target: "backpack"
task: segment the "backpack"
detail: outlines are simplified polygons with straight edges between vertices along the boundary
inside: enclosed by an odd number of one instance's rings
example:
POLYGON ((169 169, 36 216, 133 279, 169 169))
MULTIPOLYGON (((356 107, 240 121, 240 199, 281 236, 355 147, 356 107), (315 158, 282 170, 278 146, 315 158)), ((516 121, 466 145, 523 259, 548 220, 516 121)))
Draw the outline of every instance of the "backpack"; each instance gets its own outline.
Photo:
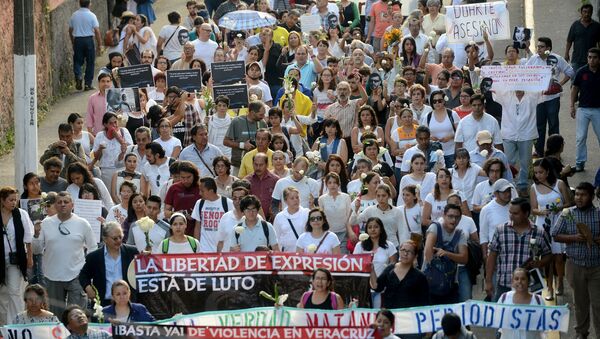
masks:
POLYGON ((480 270, 483 264, 483 254, 482 249, 480 244, 468 238, 467 244, 468 248, 468 262, 465 266, 468 272, 471 283, 475 286, 477 277, 480 273, 480 270))
MULTIPOLYGON (((186 235, 186 238, 192 249, 192 253, 196 253, 197 247, 196 243, 195 238, 186 235)), ((167 254, 168 252, 170 239, 168 238, 162 242, 162 252, 163 254, 167 254)))
POLYGON ((104 43, 105 47, 117 47, 120 41, 119 36, 120 38, 119 31, 119 30, 115 28, 116 29, 110 29, 105 32, 104 39, 104 43))
MULTIPOLYGON (((450 121, 454 132, 456 132, 456 127, 454 121, 453 115, 452 113, 453 111, 447 108, 446 107, 446 112, 450 121)), ((434 111, 430 112, 429 112, 426 119, 428 128, 430 126, 430 122, 432 118, 433 112, 434 111)))
MULTIPOLYGON (((221 196, 222 208, 223 206, 224 213, 227 213, 228 211, 227 197, 221 196)), ((201 218, 201 214, 205 201, 204 199, 200 199, 200 201, 198 205, 198 214, 199 218, 201 218)))
MULTIPOLYGON (((262 220, 260 220, 263 231, 264 234, 267 242, 267 244, 266 244, 269 249, 271 249, 271 247, 268 242, 269 242, 269 231, 268 226, 266 221, 262 220)), ((236 242, 240 243, 239 242, 239 238, 240 236, 241 235, 236 232, 235 234, 236 242)), ((235 226, 242 226, 242 223, 239 223, 235 226)))
MULTIPOLYGON (((448 258, 446 257, 438 257, 434 256, 425 270, 423 271, 429 284, 429 290, 432 295, 439 296, 444 296, 451 292, 454 285, 457 272, 457 264, 448 258)), ((436 247, 441 248, 447 251, 455 252, 458 243, 462 234, 461 230, 457 229, 453 237, 449 243, 443 243, 442 226, 437 222, 433 222, 437 227, 437 236, 436 247)))

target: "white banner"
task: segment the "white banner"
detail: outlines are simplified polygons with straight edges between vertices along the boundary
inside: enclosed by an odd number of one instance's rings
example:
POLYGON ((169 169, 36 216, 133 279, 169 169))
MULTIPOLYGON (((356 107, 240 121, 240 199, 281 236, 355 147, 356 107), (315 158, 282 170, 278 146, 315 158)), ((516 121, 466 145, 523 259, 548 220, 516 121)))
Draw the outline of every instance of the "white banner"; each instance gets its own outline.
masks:
POLYGON ((67 338, 71 333, 66 329, 62 323, 31 323, 33 324, 13 325, 7 325, 3 327, 0 327, 0 332, 4 339, 29 339, 40 338, 63 339, 67 338))
POLYGON ((487 78, 491 78, 493 81, 492 89, 502 91, 512 90, 533 91, 543 91, 547 90, 552 78, 552 66, 521 65, 504 65, 500 66, 482 66, 480 79, 487 78))
POLYGON ((490 40, 500 40, 511 39, 511 28, 509 18, 509 13, 505 2, 498 1, 496 2, 490 2, 466 5, 452 6, 446 6, 446 13, 445 18, 446 32, 449 43, 474 41, 477 42, 483 41, 483 32, 487 30, 490 40))

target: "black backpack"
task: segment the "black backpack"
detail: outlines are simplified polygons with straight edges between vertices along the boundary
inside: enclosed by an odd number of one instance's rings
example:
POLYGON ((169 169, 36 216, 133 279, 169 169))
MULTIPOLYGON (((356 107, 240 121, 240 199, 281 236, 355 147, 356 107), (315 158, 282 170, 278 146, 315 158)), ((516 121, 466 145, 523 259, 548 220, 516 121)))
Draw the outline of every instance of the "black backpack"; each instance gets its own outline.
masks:
MULTIPOLYGON (((429 285, 430 294, 437 296, 444 296, 451 292, 455 284, 455 280, 457 272, 457 264, 445 256, 441 257, 434 256, 427 267, 423 272, 425 275, 429 285)), ((436 247, 455 253, 459 242, 463 232, 459 229, 456 230, 450 242, 444 242, 443 239, 442 226, 437 222, 433 222, 432 224, 437 226, 437 234, 436 247)))
MULTIPOLYGON (((456 132, 456 128, 453 116, 453 111, 447 108, 446 109, 447 114, 452 126, 454 132, 456 132)), ((426 119, 428 128, 430 126, 430 122, 432 118, 433 112, 434 111, 430 112, 429 112, 426 119)))
POLYGON ((482 248, 480 244, 468 238, 467 244, 468 248, 468 262, 465 266, 468 271, 469 277, 472 285, 475 285, 477 276, 480 274, 480 270, 483 264, 483 255, 482 248))
MULTIPOLYGON (((222 208, 223 206, 224 213, 226 213, 228 212, 228 208, 227 199, 225 196, 221 196, 222 208)), ((205 201, 204 199, 200 199, 200 201, 198 205, 198 214, 199 218, 201 218, 201 214, 205 201)))

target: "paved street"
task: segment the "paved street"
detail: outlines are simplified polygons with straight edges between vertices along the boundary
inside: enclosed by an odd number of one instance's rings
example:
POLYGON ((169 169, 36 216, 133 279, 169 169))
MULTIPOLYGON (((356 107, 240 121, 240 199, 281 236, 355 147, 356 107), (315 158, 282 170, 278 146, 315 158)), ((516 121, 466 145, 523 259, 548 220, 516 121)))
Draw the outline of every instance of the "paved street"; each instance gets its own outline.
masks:
MULTIPOLYGON (((577 8, 580 0, 509 0, 509 7, 511 18, 511 26, 524 26, 525 22, 533 24, 535 37, 548 36, 554 41, 554 52, 564 56, 565 40, 570 24, 578 18, 577 8)), ((42 154, 47 145, 57 140, 57 129, 58 123, 65 122, 69 112, 76 112, 85 113, 88 96, 93 92, 82 92, 73 90, 70 94, 51 107, 49 113, 39 128, 39 141, 38 156, 42 154)), ((569 106, 570 90, 566 87, 561 100, 560 123, 560 130, 567 143, 563 154, 564 162, 575 166, 575 122, 569 115, 569 106)), ((590 128, 588 140, 588 148, 590 152, 585 172, 576 174, 571 181, 572 187, 582 180, 593 181, 596 169, 600 167, 599 147, 595 136, 590 128)), ((185 0, 160 0, 154 5, 159 20, 153 24, 153 28, 157 34, 161 26, 166 24, 166 14, 173 10, 179 10, 181 14, 185 14, 185 0)), ((0 182, 4 185, 15 185, 14 170, 14 153, 0 158, 0 182)), ((504 48, 509 42, 505 41, 494 43, 496 59, 501 60, 503 56, 504 48)), ((565 295, 557 300, 558 304, 572 303, 572 293, 567 283, 565 295)), ((487 329, 474 329, 480 338, 494 338, 494 331, 487 329)), ((474 289, 475 299, 483 299, 482 287, 480 283, 474 289)), ((102 65, 106 63, 106 54, 98 60, 97 64, 102 65)), ((564 334, 560 338, 575 338, 574 333, 564 334)), ((570 328, 574 327, 574 316, 572 312, 570 328)), ((552 338, 559 338, 558 334, 552 334, 552 338)), ((43 173, 41 166, 38 166, 39 172, 43 173)), ((597 20, 596 9, 593 17, 597 20)), ((590 338, 598 338, 592 333, 590 338)))

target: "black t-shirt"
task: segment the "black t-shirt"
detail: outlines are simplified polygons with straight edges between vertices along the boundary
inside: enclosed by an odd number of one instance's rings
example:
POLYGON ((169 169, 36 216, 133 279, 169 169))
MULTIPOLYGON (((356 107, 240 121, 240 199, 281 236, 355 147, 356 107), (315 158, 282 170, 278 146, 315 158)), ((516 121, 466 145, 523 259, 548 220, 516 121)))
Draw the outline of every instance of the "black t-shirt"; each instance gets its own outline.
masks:
MULTIPOLYGON (((280 84, 282 83, 281 78, 283 78, 284 73, 282 69, 277 67, 277 61, 281 54, 282 49, 281 45, 277 43, 273 43, 270 49, 268 58, 267 63, 265 68, 264 79, 269 85, 280 84)), ((264 48, 262 44, 258 45, 260 58, 262 60, 264 53, 264 48)))
POLYGON ((600 95, 598 95, 600 86, 600 70, 597 70, 594 74, 590 69, 588 64, 578 70, 575 76, 573 83, 574 86, 578 87, 579 91, 579 107, 586 108, 600 108, 600 95))
POLYGON ((582 65, 587 63, 587 52, 591 47, 595 47, 600 41, 600 23, 593 21, 586 27, 578 20, 571 25, 567 38, 567 41, 573 42, 573 47, 572 62, 582 65))
POLYGON ((395 264, 388 265, 377 279, 377 292, 383 292, 382 297, 382 306, 388 309, 406 308, 410 307, 425 306, 429 305, 429 288, 427 280, 424 274, 413 267, 408 271, 404 278, 400 281, 394 270, 395 264))

